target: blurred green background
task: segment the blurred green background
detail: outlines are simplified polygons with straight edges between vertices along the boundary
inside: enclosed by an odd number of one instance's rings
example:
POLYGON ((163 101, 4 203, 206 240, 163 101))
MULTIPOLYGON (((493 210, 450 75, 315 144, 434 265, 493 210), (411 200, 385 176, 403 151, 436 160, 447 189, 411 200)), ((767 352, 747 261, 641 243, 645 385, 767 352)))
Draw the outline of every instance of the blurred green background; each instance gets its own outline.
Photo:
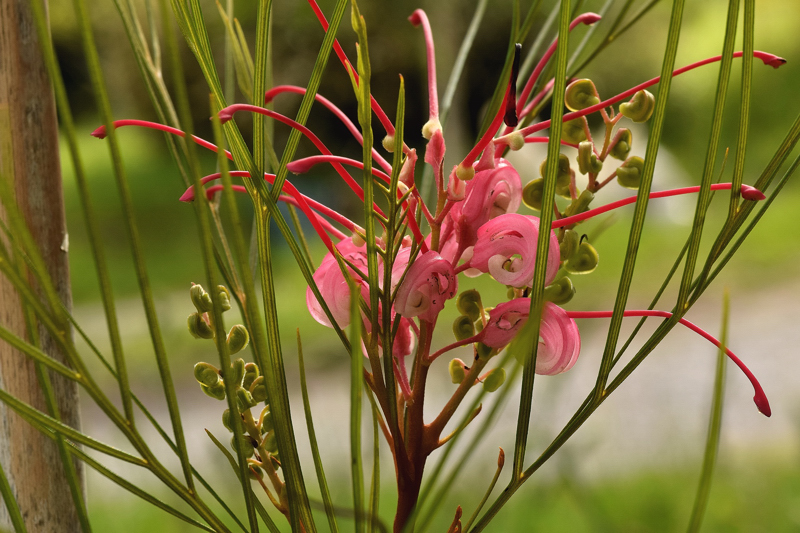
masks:
MULTIPOLYGON (((687 525, 700 469, 711 391, 715 350, 696 337, 676 332, 663 346, 540 473, 527 483, 500 515, 491 531, 675 531, 687 525)), ((753 409, 746 381, 731 369, 720 454, 704 529, 708 531, 800 531, 800 396, 797 392, 796 327, 800 289, 800 235, 796 230, 800 188, 792 182, 690 318, 712 332, 719 332, 722 289, 730 288, 732 299, 731 347, 753 368, 773 401, 774 418, 766 420, 753 409)), ((195 455, 204 470, 236 499, 235 479, 202 431, 205 426, 222 437, 221 405, 202 394, 191 376, 192 364, 215 357, 212 345, 191 339, 184 326, 191 309, 188 285, 204 280, 193 209, 177 201, 184 187, 159 133, 126 127, 120 136, 159 312, 195 455)), ((83 130, 82 147, 117 296, 131 370, 139 395, 166 421, 147 329, 141 309, 106 144, 87 135, 99 124, 70 2, 51 2, 52 31, 73 107, 83 130)), ((406 81, 406 141, 422 153, 424 142, 417 133, 428 118, 423 35, 405 20, 417 6, 427 9, 436 41, 440 94, 473 10, 473 1, 366 2, 359 5, 369 27, 374 96, 393 117, 400 73, 406 81)), ((305 307, 305 283, 277 235, 280 314, 291 385, 296 391, 295 328, 301 328, 312 387, 312 405, 330 450, 322 449, 339 505, 349 505, 346 414, 347 355, 338 346, 333 332, 314 323, 305 307)), ((779 71, 756 63, 745 183, 753 183, 800 110, 796 97, 800 75, 799 2, 760 0, 756 22, 756 47, 789 59, 779 71)), ((674 80, 654 190, 698 183, 702 171, 718 72, 713 65, 674 80)), ((468 61, 445 132, 449 150, 446 165, 455 164, 472 144, 501 67, 510 23, 511 2, 492 2, 468 61)), ((579 75, 593 78, 602 96, 608 97, 659 74, 671 4, 664 0, 579 75)), ((590 388, 603 345, 604 323, 580 323, 584 345, 581 361, 571 373, 538 382, 534 408, 533 448, 545 447, 590 388)), ((665 199, 650 209, 630 307, 646 307, 689 233, 695 199, 665 199)), ((116 118, 155 118, 112 2, 93 2, 92 15, 116 118)), ((306 2, 275 2, 273 32, 275 83, 305 85, 323 35, 306 2)), ((107 343, 99 295, 69 158, 63 154, 75 315, 101 348, 107 343)), ((92 476, 89 482, 90 511, 97 531, 184 531, 189 527, 147 506, 120 489, 92 476)), ((464 468, 464 477, 444 503, 430 531, 444 531, 458 503, 470 514, 492 475, 497 445, 512 449, 516 410, 507 407, 481 451, 464 468)), ((578 292, 569 309, 611 309, 627 240, 628 208, 595 243, 602 260, 596 272, 576 280, 578 292)), ((677 66, 721 53, 727 2, 689 0, 686 9, 677 66)), ((300 189, 358 220, 358 200, 335 179, 329 168, 292 179, 300 189)), ((308 124, 336 154, 359 157, 360 147, 325 110, 314 109, 308 124)), ((183 51, 193 102, 195 132, 210 139, 207 89, 189 51, 183 51)), ((330 59, 320 92, 355 118, 355 102, 348 78, 337 61, 330 59)), ((720 151, 736 144, 739 62, 735 60, 720 151)), ((88 434, 122 444, 101 415, 87 402, 83 416, 88 434)), ((528 147, 513 159, 525 182, 535 178, 544 153, 528 147)), ((221 65, 223 28, 213 2, 202 2, 213 45, 221 65)), ((392 512, 392 465, 384 448, 383 516, 389 523, 392 512)), ((235 12, 252 44, 256 2, 239 2, 235 12)), ((439 390, 432 393, 433 405, 450 394, 445 361, 441 361, 439 390)), ((346 17, 338 36, 350 56, 354 58, 353 36, 346 17)), ((282 96, 275 108, 293 117, 300 97, 282 96)), ((612 183, 595 204, 630 195, 612 183)), ((728 202, 720 196, 710 211, 710 220, 722 221, 728 202)), ((647 129, 634 129, 634 153, 644 154, 647 129)), ((279 152, 289 132, 277 126, 274 140, 279 152)), ((243 114, 236 118, 247 138, 249 122, 243 114)), ((214 160, 209 153, 203 170, 214 172, 214 160)), ((601 2, 584 2, 587 11, 600 9, 601 2)), ((315 153, 302 142, 298 157, 315 153)), ((528 49, 542 23, 538 23, 522 52, 528 49)), ((324 252, 317 243, 313 248, 316 263, 324 252)), ((545 1, 541 22, 554 3, 545 1)), ((332 0, 319 2, 329 14, 332 0)))

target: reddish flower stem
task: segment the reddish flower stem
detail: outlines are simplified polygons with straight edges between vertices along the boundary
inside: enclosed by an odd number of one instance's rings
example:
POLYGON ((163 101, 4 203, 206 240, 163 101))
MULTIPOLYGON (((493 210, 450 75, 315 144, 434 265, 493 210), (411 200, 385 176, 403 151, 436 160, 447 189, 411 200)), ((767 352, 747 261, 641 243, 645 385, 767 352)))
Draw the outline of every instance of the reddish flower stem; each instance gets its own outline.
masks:
MULTIPOLYGON (((771 409, 767 398, 760 384, 753 374, 735 354, 729 349, 725 347, 725 353, 740 369, 752 384, 755 394, 753 399, 756 406, 761 413, 768 417, 771 416, 771 409)), ((613 311, 567 311, 568 316, 573 319, 590 318, 612 318, 613 311)), ((647 316, 667 318, 671 318, 673 314, 666 311, 652 310, 626 310, 622 315, 626 317, 642 317, 647 316)), ((716 338, 688 320, 681 318, 678 322, 701 336, 719 348, 722 348, 721 344, 716 338)))
MULTIPOLYGON (((395 136, 395 128, 385 113, 372 95, 370 95, 371 107, 376 116, 379 120, 389 136, 395 136)), ((333 45, 334 51, 347 72, 351 72, 356 82, 359 83, 359 77, 356 69, 352 64, 347 57, 337 39, 335 39, 333 45)), ((315 0, 307 0, 310 6, 314 12, 324 31, 327 33, 329 26, 328 22, 315 0)), ((404 143, 402 152, 407 153, 409 149, 404 143)))
MULTIPOLYGON (((517 115, 523 117, 522 111, 536 81, 554 53, 558 43, 558 37, 551 44, 534 69, 519 97, 517 104, 517 115)), ((571 23, 568 30, 571 31, 581 23, 591 25, 600 20, 601 16, 595 13, 584 13, 575 18, 571 23)))
POLYGON ((437 82, 434 43, 433 37, 429 21, 425 12, 421 9, 416 9, 409 18, 412 25, 416 27, 422 25, 426 47, 429 102, 429 111, 430 119, 438 119, 439 112, 437 82))
MULTIPOLYGON (((363 137, 356 126, 344 112, 329 100, 318 94, 314 98, 335 115, 347 128, 356 140, 363 146, 363 137)), ((269 103, 279 94, 287 92, 304 95, 307 90, 303 87, 288 85, 281 85, 272 88, 265 93, 265 104, 269 103)), ((379 154, 375 148, 371 149, 373 159, 388 173, 392 173, 392 166, 379 154)))
MULTIPOLYGON (((317 164, 324 163, 336 163, 349 165, 363 170, 364 166, 363 162, 340 156, 326 155, 320 156, 313 156, 297 160, 290 163, 286 167, 293 173, 305 173, 317 164)), ((408 215, 409 226, 415 239, 422 249, 423 253, 427 251, 427 246, 424 242, 424 238, 414 216, 408 215)), ((372 174, 390 184, 391 177, 377 169, 372 168, 372 174)), ((380 215, 386 217, 376 206, 375 209, 380 215)), ((404 202, 404 207, 407 207, 407 202, 404 202)), ((398 191, 398 196, 402 195, 398 191)))
MULTIPOLYGON (((233 114, 239 111, 248 111, 260 114, 277 120, 299 131, 309 139, 322 154, 329 155, 333 154, 320 139, 311 131, 306 127, 287 117, 278 113, 261 107, 248 104, 234 104, 225 108, 219 112, 220 121, 224 124, 233 118, 233 114)), ((363 190, 342 165, 339 161, 331 161, 334 168, 347 185, 363 200, 364 196, 363 190)))
MULTIPOLYGON (((617 208, 632 204, 636 202, 638 196, 631 196, 585 212, 556 220, 552 223, 551 228, 554 229, 570 225, 593 217, 617 208)), ((650 199, 661 198, 700 192, 701 186, 693 186, 662 191, 654 192, 649 195, 650 199)), ((741 185, 741 193, 744 198, 748 200, 764 200, 764 194, 753 187, 746 185, 741 185)), ((732 183, 719 183, 710 185, 711 191, 722 190, 731 190, 732 183)))
MULTIPOLYGON (((346 217, 324 205, 300 193, 294 188, 287 188, 287 192, 293 200, 292 204, 301 207, 299 202, 296 198, 295 194, 302 197, 305 202, 312 208, 339 223, 351 231, 355 231, 359 229, 357 225, 346 217), (296 193, 292 194, 292 190, 296 193)), ((190 202, 194 200, 194 187, 189 187, 179 199, 181 202, 190 202)), ((215 173, 201 178, 201 183, 204 184, 221 178, 221 173, 215 173)), ((238 177, 249 178, 250 174, 246 171, 230 171, 231 177, 238 177)), ((222 189, 223 185, 216 185, 206 189, 206 195, 210 198, 214 192, 222 189)), ((273 183, 274 179, 274 174, 265 174, 265 178, 269 183, 273 183)), ((234 185, 234 190, 241 192, 246 192, 246 188, 234 185)))
MULTIPOLYGON (((647 81, 602 102, 578 111, 568 113, 563 116, 562 122, 566 122, 599 111, 631 96, 640 90, 642 90, 654 85, 660 81, 660 76, 647 81)), ((786 62, 783 58, 761 51, 755 51, 753 55, 757 58, 762 60, 764 64, 772 67, 777 68, 786 62)), ((696 62, 676 70, 672 72, 672 77, 674 77, 696 68, 721 60, 722 56, 720 55, 696 62)), ((522 135, 527 136, 533 133, 540 131, 549 127, 552 121, 548 120, 518 130, 522 135)), ((740 51, 733 54, 734 58, 741 57, 743 53, 740 51)))
MULTIPOLYGON (((113 124, 115 129, 126 126, 138 126, 161 131, 177 135, 184 138, 187 135, 182 130, 162 124, 148 121, 132 119, 115 120, 113 124)), ((197 144, 214 152, 218 152, 218 148, 216 145, 196 136, 192 135, 191 138, 197 144)), ((103 140, 107 135, 106 126, 102 125, 95 130, 90 135, 103 140)), ((232 156, 230 152, 226 150, 225 152, 228 159, 233 160, 232 156)))

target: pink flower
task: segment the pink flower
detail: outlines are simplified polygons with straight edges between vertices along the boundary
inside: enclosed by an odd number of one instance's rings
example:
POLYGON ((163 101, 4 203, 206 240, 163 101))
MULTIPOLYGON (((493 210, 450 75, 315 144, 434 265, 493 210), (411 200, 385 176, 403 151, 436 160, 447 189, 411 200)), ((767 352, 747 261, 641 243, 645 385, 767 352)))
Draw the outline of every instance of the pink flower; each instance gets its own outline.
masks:
MULTIPOLYGON (((515 287, 530 286, 534 275, 539 231, 539 218, 509 213, 493 219, 479 228, 471 259, 468 262, 469 267, 491 275, 500 283, 515 287)), ((560 264, 559 244, 554 232, 550 231, 550 244, 547 262, 546 285, 554 280, 560 264)))
MULTIPOLYGON (((350 289, 335 257, 329 252, 325 257, 313 276, 323 298, 335 320, 340 327, 346 327, 350 322, 350 289)), ((356 246, 349 237, 337 243, 336 247, 346 261, 348 261, 365 273, 367 269, 366 245, 356 246)), ((329 327, 333 327, 310 287, 307 288, 306 301, 309 311, 314 319, 321 324, 329 327)), ((356 283, 363 286, 365 283, 361 276, 348 266, 348 271, 356 283)))
POLYGON ((446 301, 454 296, 457 291, 457 279, 451 263, 436 252, 432 250, 419 256, 413 263, 406 273, 405 277, 399 286, 395 300, 394 306, 397 313, 406 318, 411 318, 419 316, 422 320, 433 322, 443 308, 446 301))
MULTIPOLYGON (((566 311, 551 302, 546 302, 543 308, 539 334, 540 340, 537 355, 535 373, 543 375, 555 375, 569 370, 576 363, 580 350, 580 336, 576 323, 568 316, 566 311)), ((499 305, 489 312, 489 319, 482 332, 481 342, 492 348, 501 348, 509 344, 519 332, 528 319, 530 308, 530 298, 518 298, 499 305)))
POLYGON ((466 183, 465 199, 453 206, 448 216, 448 225, 444 233, 455 232, 456 238, 463 248, 474 245, 477 238, 477 232, 479 228, 490 220, 507 213, 515 213, 521 203, 522 189, 520 177, 516 170, 505 159, 497 159, 495 168, 480 171, 475 174, 474 178, 466 183))

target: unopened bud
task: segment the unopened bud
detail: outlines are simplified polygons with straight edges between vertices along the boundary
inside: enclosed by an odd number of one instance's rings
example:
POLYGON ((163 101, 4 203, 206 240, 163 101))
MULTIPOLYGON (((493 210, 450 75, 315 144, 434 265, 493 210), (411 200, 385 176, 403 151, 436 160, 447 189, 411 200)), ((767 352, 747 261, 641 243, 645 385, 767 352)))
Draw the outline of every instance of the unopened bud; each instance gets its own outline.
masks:
POLYGON ((566 271, 571 274, 588 274, 595 270, 599 261, 599 255, 593 246, 588 242, 584 241, 580 245, 577 251, 563 266, 566 271))
POLYGON ((616 171, 617 177, 617 181, 622 187, 633 189, 638 189, 641 183, 642 172, 644 163, 644 159, 634 156, 625 161, 616 171))
POLYGON ((620 128, 615 135, 611 142, 609 153, 610 156, 620 160, 624 160, 627 158, 632 146, 632 134, 630 130, 626 128, 620 128))
POLYGON ((190 291, 190 297, 194 306, 195 306, 199 314, 212 310, 213 306, 211 298, 201 285, 197 284, 192 284, 190 291))
POLYGON ((456 340, 460 341, 471 337, 475 335, 475 330, 473 321, 471 320, 469 316, 461 315, 453 321, 453 330, 456 340))
POLYGON ((544 293, 544 299, 558 305, 563 305, 567 303, 572 299, 576 292, 574 285, 569 277, 565 276, 557 280, 552 284, 545 288, 544 293))
POLYGON ((218 369, 209 363, 199 362, 194 367, 194 378, 200 383, 209 387, 216 385, 221 379, 218 369))
POLYGON ((448 368, 452 383, 457 384, 462 383, 466 376, 466 371, 464 362, 457 358, 455 358, 450 361, 448 368))
POLYGON ((588 141, 582 141, 579 145, 577 160, 580 174, 586 174, 591 173, 595 174, 599 173, 602 168, 603 164, 597 157, 593 150, 593 144, 588 141))
POLYGON ((228 431, 233 432, 233 426, 231 422, 231 414, 229 409, 226 409, 223 413, 222 418, 222 422, 224 426, 228 431))
POLYGON ((250 478, 256 480, 263 478, 263 471, 258 465, 254 464, 250 464, 248 472, 250 478))
POLYGON ((261 432, 263 434, 270 432, 274 429, 274 425, 271 412, 268 404, 262 411, 260 416, 261 432))
POLYGON ((580 243, 580 237, 576 231, 567 229, 564 233, 560 243, 559 242, 560 250, 560 257, 561 261, 566 261, 576 253, 580 243))
POLYGON ((482 304, 480 294, 476 289, 470 289, 460 293, 457 299, 456 305, 459 312, 463 315, 468 317, 471 322, 477 321, 481 314, 482 304))
POLYGON ((191 335, 196 338, 208 339, 212 339, 215 335, 214 331, 205 319, 198 313, 194 313, 188 316, 187 323, 188 329, 191 335))
POLYGON ((436 118, 432 118, 423 126, 422 131, 422 135, 426 140, 430 140, 436 131, 441 131, 442 127, 440 121, 436 118))
MULTIPOLYGON (((242 455, 246 458, 252 457, 254 453, 254 447, 250 438, 245 434, 242 438, 241 449, 242 455)), ((237 444, 236 434, 231 437, 230 447, 235 451, 237 451, 237 444)))
POLYGON ((243 380, 242 386, 245 388, 250 389, 250 387, 256 378, 260 376, 260 372, 258 366, 254 363, 247 363, 245 366, 245 374, 243 380))
POLYGON ((544 178, 538 178, 526 184, 523 189, 522 198, 524 204, 528 207, 532 209, 541 211, 542 207, 542 202, 544 183, 544 178))
POLYGON ((218 383, 211 387, 201 384, 201 390, 207 395, 218 400, 224 400, 226 396, 225 386, 223 382, 219 381, 218 383))
POLYGON ((494 392, 500 388, 504 382, 506 377, 506 371, 502 368, 496 368, 490 371, 483 381, 483 387, 485 391, 490 393, 494 392))
POLYGON ((565 106, 572 111, 578 111, 600 103, 599 95, 593 82, 588 79, 580 79, 573 82, 566 88, 565 97, 565 106))
POLYGON ((563 123, 561 135, 561 140, 571 144, 577 144, 587 139, 586 138, 585 127, 586 121, 585 117, 579 117, 563 123))
POLYGON ((582 191, 578 198, 574 199, 564 212, 564 216, 567 217, 582 213, 588 210, 590 203, 594 200, 594 195, 589 189, 582 191))
POLYGON ((240 406, 243 410, 251 408, 258 404, 254 399, 252 394, 247 390, 239 387, 236 391, 237 400, 239 401, 240 406))
POLYGON ((263 441, 263 445, 266 450, 271 453, 274 454, 278 452, 277 439, 274 431, 268 433, 265 437, 263 441))
POLYGON ((227 336, 226 342, 229 350, 230 355, 234 355, 244 349, 249 344, 249 335, 245 326, 239 324, 233 326, 227 336))
POLYGON ((242 386, 245 373, 245 362, 242 358, 238 358, 232 362, 234 381, 237 386, 242 386))
POLYGON ((495 353, 494 349, 480 342, 476 344, 476 358, 487 359, 495 353))
POLYGON ((395 137, 391 135, 387 135, 382 139, 382 144, 384 148, 387 152, 392 153, 395 151, 395 137))
POLYGON ((226 287, 218 284, 217 289, 222 313, 231 309, 230 293, 226 287))
POLYGON ((654 96, 646 90, 641 90, 636 92, 629 102, 624 103, 619 106, 620 113, 634 122, 640 123, 648 120, 653 114, 655 106, 654 96))
POLYGON ((264 376, 260 376, 254 380, 249 389, 251 392, 253 399, 256 403, 260 403, 266 401, 268 396, 267 391, 266 384, 264 376))
POLYGON ((455 168, 455 174, 458 179, 462 181, 468 181, 474 178, 475 173, 475 169, 471 165, 467 166, 462 166, 464 165, 460 164, 455 168))

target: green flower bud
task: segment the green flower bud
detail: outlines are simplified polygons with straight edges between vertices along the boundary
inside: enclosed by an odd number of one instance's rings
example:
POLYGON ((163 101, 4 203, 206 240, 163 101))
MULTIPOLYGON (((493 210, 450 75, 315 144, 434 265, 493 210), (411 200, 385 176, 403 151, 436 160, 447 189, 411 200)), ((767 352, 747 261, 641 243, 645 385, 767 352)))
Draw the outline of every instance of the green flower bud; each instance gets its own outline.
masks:
MULTIPOLYGON (((242 453, 245 458, 251 458, 254 454, 254 447, 251 438, 244 434, 242 441, 241 448, 242 453)), ((237 443, 236 436, 232 435, 230 444, 231 448, 235 451, 237 450, 237 443)))
POLYGON ((654 110, 655 104, 654 96, 649 92, 645 90, 641 90, 636 92, 629 102, 624 103, 619 106, 619 110, 621 114, 635 122, 639 123, 647 121, 652 115, 654 110))
POLYGON ((247 329, 242 324, 233 326, 228 334, 226 341, 230 354, 233 355, 244 349, 249 343, 249 335, 247 329))
POLYGON ((238 358, 232 362, 232 366, 233 370, 234 382, 237 387, 242 386, 244 376, 246 372, 245 367, 245 362, 242 358, 238 358))
POLYGON ((484 378, 483 385, 484 390, 489 393, 494 392, 499 389, 504 382, 506 377, 506 371, 502 368, 495 368, 487 374, 488 375, 484 378))
POLYGON ((457 178, 462 181, 469 181, 474 178, 475 174, 475 168, 471 165, 467 166, 463 166, 460 164, 455 168, 455 173, 457 178))
POLYGON ((450 361, 448 368, 452 383, 454 384, 458 384, 462 383, 466 376, 466 370, 464 362, 457 358, 455 358, 450 361))
POLYGON ((476 344, 477 357, 484 359, 488 359, 490 357, 495 354, 494 349, 480 342, 476 344))
POLYGON ((588 141, 579 142, 579 147, 577 159, 580 174, 594 173, 595 174, 599 173, 602 168, 603 164, 593 152, 593 144, 588 141))
POLYGON ((252 384, 256 378, 260 376, 260 372, 258 366, 254 363, 246 363, 245 366, 245 372, 242 385, 245 388, 249 390, 252 384))
POLYGON ((382 144, 385 150, 390 153, 393 153, 395 149, 395 137, 391 135, 387 135, 382 139, 382 144))
POLYGON ((238 388, 236 391, 237 399, 239 402, 241 410, 249 409, 257 405, 258 403, 253 397, 253 395, 247 390, 243 388, 238 388))
POLYGON ((277 441, 276 436, 274 431, 267 433, 263 441, 263 444, 265 449, 272 454, 276 454, 278 451, 277 441))
POLYGON ((231 422, 231 414, 229 409, 225 409, 222 415, 222 422, 224 426, 228 431, 233 432, 233 426, 231 422))
POLYGON ((215 385, 210 387, 205 385, 201 383, 201 390, 207 395, 218 400, 225 400, 226 394, 224 383, 221 381, 215 385))
POLYGON ((560 257, 561 261, 566 261, 578 250, 580 238, 577 232, 573 230, 566 230, 560 243, 560 257))
POLYGON ((442 129, 441 123, 437 118, 433 118, 424 125, 422 129, 422 135, 426 140, 430 140, 435 132, 442 129))
POLYGON ((269 406, 266 406, 262 411, 260 416, 261 432, 263 434, 273 431, 274 427, 271 411, 269 406))
POLYGON ((593 82, 588 79, 580 79, 573 82, 566 88, 565 99, 565 106, 572 111, 578 111, 600 103, 599 95, 593 82))
POLYGON ((210 296, 200 284, 192 284, 190 291, 190 297, 194 306, 197 308, 198 313, 202 313, 207 312, 213 309, 212 301, 210 296))
POLYGON ((590 204, 594 198, 594 193, 588 190, 584 190, 567 208, 564 213, 564 216, 567 217, 582 213, 588 210, 590 204))
POLYGON ((254 464, 250 464, 248 473, 250 478, 254 480, 263 479, 263 471, 258 465, 254 464))
POLYGON ((198 382, 207 386, 212 387, 222 380, 221 379, 218 369, 212 365, 204 362, 198 362, 194 367, 194 377, 198 382))
POLYGON ((598 264, 599 256, 597 252, 590 243, 585 241, 580 244, 577 252, 564 264, 564 269, 571 274, 588 274, 595 270, 598 264))
POLYGON ((523 189, 522 200, 525 205, 531 209, 541 211, 544 182, 544 178, 538 178, 526 184, 523 189))
POLYGON ((515 131, 510 133, 506 136, 507 140, 507 144, 509 148, 513 151, 517 151, 521 149, 525 146, 525 138, 519 131, 515 131))
POLYGON ((460 293, 457 299, 456 306, 459 312, 463 315, 469 317, 471 322, 475 322, 480 316, 482 308, 482 304, 480 294, 477 290, 471 289, 460 293))
POLYGON ((584 127, 586 123, 585 117, 578 117, 578 118, 565 122, 562 124, 561 140, 571 144, 578 144, 586 139, 586 135, 584 127))
POLYGON ((231 309, 230 294, 229 290, 224 286, 218 284, 217 288, 219 296, 219 300, 222 312, 227 311, 231 309))
POLYGON ((198 313, 194 313, 188 316, 187 322, 188 330, 193 337, 200 339, 212 339, 215 335, 214 331, 205 319, 198 313))
POLYGON ((268 396, 267 391, 266 384, 264 376, 260 376, 255 379, 249 389, 256 404, 266 401, 268 396))
POLYGON ((260 421, 261 427, 261 434, 268 433, 274 429, 275 429, 275 425, 272 420, 272 413, 269 409, 269 404, 261 411, 260 421))
POLYGON ((632 135, 630 130, 626 128, 620 128, 615 135, 611 142, 609 153, 610 156, 620 160, 625 160, 632 147, 632 135))
POLYGON ((554 283, 545 288, 544 293, 544 299, 558 305, 562 305, 568 303, 576 293, 576 290, 570 278, 565 276, 556 280, 554 283))
POLYGON ((625 161, 616 171, 617 177, 617 182, 623 187, 631 189, 638 189, 641 183, 641 179, 644 161, 641 157, 633 156, 625 161))
POLYGON ((456 340, 460 341, 466 339, 475 335, 475 330, 473 322, 468 316, 462 315, 457 317, 453 323, 453 332, 456 340))
MULTIPOLYGON (((573 173, 568 156, 564 154, 559 154, 558 166, 558 170, 556 178, 557 182, 557 189, 561 186, 569 186, 573 173)), ((543 179, 546 175, 547 169, 547 160, 544 160, 540 166, 540 174, 543 179)))

